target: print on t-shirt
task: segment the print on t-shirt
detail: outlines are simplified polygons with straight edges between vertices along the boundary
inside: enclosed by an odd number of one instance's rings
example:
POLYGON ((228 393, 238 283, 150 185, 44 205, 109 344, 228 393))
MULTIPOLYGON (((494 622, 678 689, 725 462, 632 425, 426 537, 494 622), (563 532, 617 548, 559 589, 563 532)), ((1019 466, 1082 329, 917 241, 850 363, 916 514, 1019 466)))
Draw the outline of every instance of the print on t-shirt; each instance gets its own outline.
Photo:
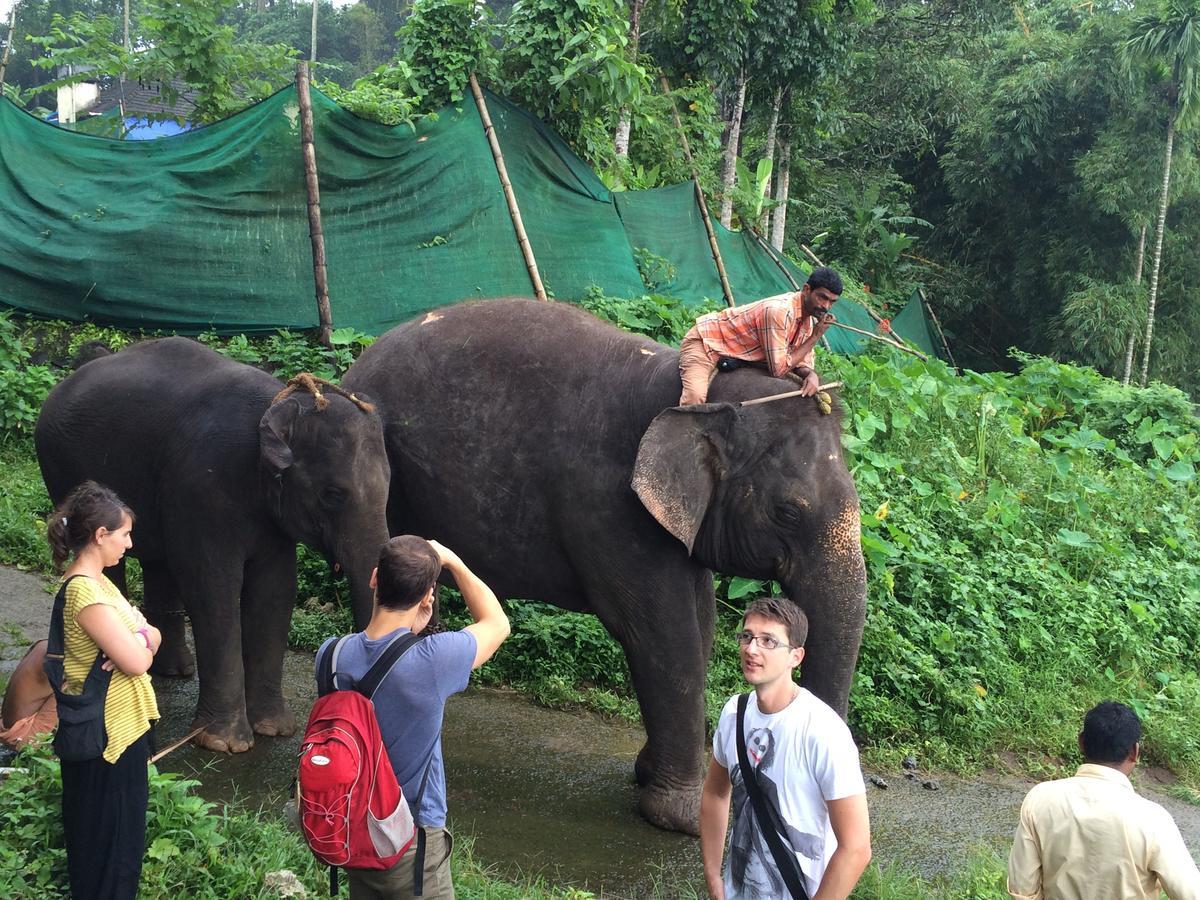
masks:
MULTIPOLYGON (((729 858, 730 873, 735 891, 747 900, 764 900, 788 896, 785 883, 772 855, 762 828, 755 815, 742 776, 740 764, 735 762, 730 771, 732 790, 733 819, 729 858)), ((776 740, 770 727, 753 728, 747 736, 747 756, 757 775, 757 782, 768 808, 776 811, 780 810, 780 800, 774 774, 776 740)), ((775 830, 779 833, 785 847, 809 860, 820 860, 824 850, 824 837, 800 832, 775 815, 775 830)))

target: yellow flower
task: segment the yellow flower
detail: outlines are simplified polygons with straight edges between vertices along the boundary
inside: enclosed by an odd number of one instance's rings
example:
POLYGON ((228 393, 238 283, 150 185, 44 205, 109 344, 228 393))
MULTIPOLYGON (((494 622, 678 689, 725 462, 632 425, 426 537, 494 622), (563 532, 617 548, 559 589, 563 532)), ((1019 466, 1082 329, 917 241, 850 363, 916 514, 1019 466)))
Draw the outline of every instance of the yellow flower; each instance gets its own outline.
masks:
POLYGON ((887 500, 877 508, 874 514, 875 518, 882 521, 889 515, 889 504, 887 500))
POLYGON ((977 683, 973 685, 976 692, 981 699, 987 697, 987 692, 986 688, 981 685, 977 683))

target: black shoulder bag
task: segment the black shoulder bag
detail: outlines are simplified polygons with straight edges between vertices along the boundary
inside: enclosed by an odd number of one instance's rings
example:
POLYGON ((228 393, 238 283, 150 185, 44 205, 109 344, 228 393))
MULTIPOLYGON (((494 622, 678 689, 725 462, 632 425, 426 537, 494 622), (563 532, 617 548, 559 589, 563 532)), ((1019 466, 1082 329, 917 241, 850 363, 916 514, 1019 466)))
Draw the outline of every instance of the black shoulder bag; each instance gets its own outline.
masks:
POLYGON ((65 644, 64 615, 67 586, 74 578, 85 577, 76 575, 64 581, 55 598, 43 667, 56 697, 59 723, 53 741, 53 748, 62 762, 80 762, 100 758, 108 741, 104 720, 105 703, 112 672, 103 670, 104 652, 98 652, 84 683, 82 693, 77 695, 64 693, 65 675, 64 664, 65 644))
POLYGON ((804 885, 805 878, 795 855, 784 844, 780 835, 782 823, 781 813, 771 805, 759 787, 757 770, 751 767, 746 748, 744 722, 750 694, 739 695, 737 707, 737 738, 738 760, 743 782, 759 827, 765 838, 775 862, 793 900, 810 900, 804 885))

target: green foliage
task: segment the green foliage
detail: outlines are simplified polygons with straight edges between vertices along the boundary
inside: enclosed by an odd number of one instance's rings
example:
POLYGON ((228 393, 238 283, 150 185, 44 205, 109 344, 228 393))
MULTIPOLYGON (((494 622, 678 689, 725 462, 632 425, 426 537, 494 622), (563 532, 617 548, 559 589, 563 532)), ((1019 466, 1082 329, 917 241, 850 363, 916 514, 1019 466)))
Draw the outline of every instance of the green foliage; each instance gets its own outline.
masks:
POLYGON ((416 92, 415 103, 425 112, 432 112, 445 105, 462 100, 468 89, 468 77, 472 71, 486 72, 490 33, 487 8, 471 0, 417 0, 411 14, 398 32, 403 60, 407 63, 416 92))
MULTIPOLYGON (((580 305, 594 314, 626 330, 644 335, 660 342, 677 346, 699 315, 721 307, 715 300, 695 306, 681 304, 676 299, 660 294, 649 294, 629 299, 608 297, 597 289, 592 291, 580 301, 580 305)), ((647 257, 647 265, 652 278, 668 270, 663 270, 661 256, 652 260, 647 257)))
POLYGON ((0 406, 0 440, 32 435, 40 406, 57 379, 47 366, 30 364, 30 353, 12 320, 10 313, 4 312, 0 314, 0 394, 5 400, 0 406))
POLYGON ((634 249, 634 260, 645 287, 651 292, 658 292, 669 287, 676 277, 678 269, 665 258, 654 253, 646 248, 639 247, 634 249))
POLYGON ((506 95, 538 115, 553 120, 558 131, 588 158, 595 158, 602 145, 611 146, 611 129, 615 124, 617 111, 623 106, 637 103, 643 93, 649 90, 648 72, 639 64, 628 59, 628 39, 622 6, 615 0, 517 0, 504 26, 505 43, 498 72, 499 83, 506 95))
POLYGON ((307 372, 329 380, 337 381, 362 351, 373 342, 374 338, 350 328, 341 328, 333 331, 330 338, 331 348, 326 348, 304 333, 280 330, 265 338, 251 338, 241 335, 223 338, 211 333, 200 334, 199 340, 226 356, 236 361, 262 368, 284 381, 302 372, 307 372))

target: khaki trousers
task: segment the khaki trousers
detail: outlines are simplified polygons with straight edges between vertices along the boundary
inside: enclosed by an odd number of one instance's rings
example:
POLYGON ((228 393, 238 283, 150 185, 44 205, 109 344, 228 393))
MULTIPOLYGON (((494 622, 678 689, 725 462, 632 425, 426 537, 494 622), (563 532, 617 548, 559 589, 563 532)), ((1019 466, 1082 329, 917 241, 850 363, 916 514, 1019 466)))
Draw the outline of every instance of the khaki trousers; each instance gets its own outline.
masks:
POLYGON ((706 403, 708 390, 716 371, 716 361, 711 357, 695 327, 693 327, 684 338, 681 344, 679 365, 683 388, 679 405, 706 403))
MULTIPOLYGON (((416 846, 415 840, 414 845, 390 870, 345 869, 351 900, 409 900, 414 897, 414 885, 416 846)), ((426 840, 422 900, 454 900, 455 895, 451 877, 450 862, 453 840, 452 835, 444 828, 425 828, 426 840)))

